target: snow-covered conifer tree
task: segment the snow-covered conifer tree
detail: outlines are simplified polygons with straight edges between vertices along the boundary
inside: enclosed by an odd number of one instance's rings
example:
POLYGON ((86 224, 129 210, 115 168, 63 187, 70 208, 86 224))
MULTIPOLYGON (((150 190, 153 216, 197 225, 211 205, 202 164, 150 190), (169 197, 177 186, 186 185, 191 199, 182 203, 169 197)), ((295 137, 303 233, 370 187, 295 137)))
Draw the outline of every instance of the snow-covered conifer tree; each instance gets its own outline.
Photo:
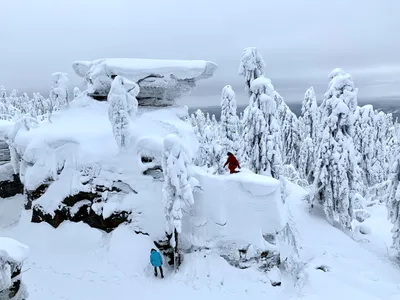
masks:
POLYGON ((392 236, 392 246, 397 252, 400 257, 400 188, 399 184, 400 178, 400 156, 398 153, 396 161, 392 167, 392 171, 390 175, 390 183, 388 193, 387 207, 388 211, 388 216, 389 220, 393 223, 392 236))
POLYGON ((237 153, 239 149, 240 143, 239 128, 239 119, 236 112, 237 108, 235 96, 235 93, 230 85, 228 85, 223 88, 221 98, 221 122, 220 126, 221 134, 221 140, 223 148, 223 152, 231 151, 233 153, 237 153))
POLYGON ((311 87, 306 91, 301 110, 302 114, 301 120, 299 122, 301 144, 299 154, 299 159, 298 164, 300 175, 304 178, 310 183, 313 182, 314 178, 313 174, 314 170, 314 149, 317 142, 318 111, 318 108, 314 89, 315 88, 311 87))
POLYGON ((219 125, 217 120, 215 114, 212 114, 211 120, 213 127, 217 128, 219 125))
POLYGON ((62 106, 68 106, 69 104, 69 98, 68 85, 69 81, 68 76, 66 73, 58 72, 52 74, 52 88, 50 92, 50 98, 53 103, 53 107, 57 109, 62 106))
POLYGON ((329 84, 328 89, 324 96, 321 114, 322 118, 321 128, 322 132, 316 154, 315 177, 314 183, 316 192, 314 198, 324 205, 324 210, 328 220, 332 223, 339 223, 343 229, 352 229, 353 207, 356 201, 355 197, 359 189, 359 182, 357 176, 359 172, 357 163, 354 160, 355 155, 354 150, 354 145, 351 133, 353 123, 353 115, 357 106, 357 95, 358 91, 354 86, 351 76, 339 69, 334 69, 330 75, 331 80, 329 84))
POLYGON ((211 119, 208 111, 206 114, 206 125, 211 126, 212 124, 211 119))
POLYGON ((386 141, 387 125, 386 121, 387 121, 386 115, 382 112, 380 112, 375 115, 375 133, 373 149, 373 157, 371 174, 373 177, 373 183, 379 183, 387 179, 388 172, 387 155, 386 151, 387 151, 386 147, 387 145, 386 141))
POLYGON ((119 147, 124 149, 127 145, 127 141, 129 134, 129 127, 131 122, 131 118, 136 115, 138 104, 136 97, 139 93, 139 86, 135 83, 128 80, 120 76, 116 76, 112 82, 110 91, 108 95, 109 108, 108 112, 110 121, 113 129, 114 136, 119 147))
POLYGON ((255 47, 249 47, 245 48, 242 54, 239 69, 239 75, 243 76, 245 80, 245 89, 248 93, 250 97, 251 94, 251 82, 264 74, 266 65, 261 55, 255 47))
POLYGON ((375 128, 375 116, 372 105, 366 105, 356 110, 356 116, 354 128, 354 140, 355 148, 359 154, 360 158, 360 162, 359 163, 362 170, 364 182, 369 187, 378 183, 375 178, 373 167, 374 161, 374 147, 376 135, 375 128))
POLYGON ((282 148, 283 158, 284 164, 288 165, 292 165, 296 168, 298 168, 300 147, 300 141, 299 122, 296 116, 289 108, 286 104, 282 105, 285 111, 282 115, 283 117, 281 121, 281 128, 282 148))
POLYGON ((20 103, 18 95, 19 91, 17 89, 13 89, 8 98, 9 104, 14 107, 14 108, 19 109, 20 103))
POLYGON ((245 156, 248 160, 249 167, 255 172, 269 175, 275 178, 279 179, 282 171, 281 144, 281 134, 277 118, 276 104, 273 97, 275 91, 273 86, 268 78, 260 77, 252 82, 251 87, 252 94, 250 98, 250 106, 245 110, 244 121, 244 132, 245 156))
POLYGON ((9 109, 9 103, 6 90, 4 87, 5 86, 0 86, 0 119, 4 120, 8 120, 10 118, 9 109))
POLYGON ((33 116, 36 117, 40 117, 41 120, 43 120, 46 112, 46 105, 44 97, 39 93, 33 93, 33 116))
POLYGON ((22 114, 26 114, 30 112, 30 99, 27 93, 23 93, 19 102, 20 102, 20 109, 22 114))
POLYGON ((176 271, 179 266, 180 262, 179 239, 179 235, 182 231, 182 220, 183 214, 188 212, 190 206, 194 204, 193 191, 194 188, 199 185, 197 179, 189 175, 188 168, 191 162, 191 160, 181 140, 176 135, 170 134, 164 140, 162 154, 162 166, 164 175, 163 196, 165 210, 166 228, 167 234, 172 235, 171 242, 171 246, 174 247, 174 264, 176 271))

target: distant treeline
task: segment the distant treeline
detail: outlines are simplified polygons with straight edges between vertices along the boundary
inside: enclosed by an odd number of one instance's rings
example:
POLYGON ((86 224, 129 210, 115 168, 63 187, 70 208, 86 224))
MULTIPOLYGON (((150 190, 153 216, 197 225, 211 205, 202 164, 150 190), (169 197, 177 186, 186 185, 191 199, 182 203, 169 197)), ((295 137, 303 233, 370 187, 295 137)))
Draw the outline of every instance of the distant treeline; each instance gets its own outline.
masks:
MULTIPOLYGON (((398 117, 400 120, 400 103, 396 101, 384 101, 380 102, 381 101, 373 103, 374 109, 388 113, 392 113, 394 118, 398 117)), ((221 108, 220 106, 209 106, 207 107, 189 107, 189 113, 191 114, 199 108, 205 113, 209 112, 210 116, 214 114, 219 122, 220 118, 221 108)), ((297 116, 301 116, 301 103, 287 103, 293 113, 297 116)), ((247 105, 237 105, 237 113, 238 115, 243 112, 247 105)), ((359 107, 370 103, 363 103, 359 102, 359 107)))

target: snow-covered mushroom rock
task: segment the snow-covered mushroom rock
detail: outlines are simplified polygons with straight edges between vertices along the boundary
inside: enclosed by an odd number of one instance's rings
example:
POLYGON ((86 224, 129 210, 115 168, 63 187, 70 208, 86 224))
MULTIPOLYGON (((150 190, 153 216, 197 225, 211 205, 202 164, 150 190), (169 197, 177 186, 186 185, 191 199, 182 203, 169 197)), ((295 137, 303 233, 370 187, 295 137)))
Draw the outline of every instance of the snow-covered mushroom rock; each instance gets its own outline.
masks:
POLYGON ((206 79, 212 77, 217 68, 216 64, 210 61, 196 60, 172 60, 150 59, 117 58, 101 59, 91 61, 77 61, 73 63, 73 68, 77 75, 85 79, 88 88, 87 93, 96 100, 106 100, 113 78, 118 75, 128 79, 138 84, 140 88, 140 92, 137 98, 139 105, 146 106, 166 106, 174 104, 176 100, 189 94, 195 88, 197 80, 206 79))
POLYGON ((5 300, 9 299, 18 300, 28 299, 28 294, 24 285, 21 280, 21 271, 23 264, 27 257, 30 249, 25 245, 13 239, 5 237, 0 237, 0 299, 5 300))

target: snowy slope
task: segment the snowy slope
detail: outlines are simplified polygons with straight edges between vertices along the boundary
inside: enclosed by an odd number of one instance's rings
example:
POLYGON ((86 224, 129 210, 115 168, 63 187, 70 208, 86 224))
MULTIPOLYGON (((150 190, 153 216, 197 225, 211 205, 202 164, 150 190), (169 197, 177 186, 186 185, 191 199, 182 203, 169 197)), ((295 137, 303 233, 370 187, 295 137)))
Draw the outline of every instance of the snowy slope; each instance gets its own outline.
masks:
MULTIPOLYGON (((317 300, 358 299, 368 299, 395 300, 400 298, 400 270, 384 259, 385 253, 373 253, 338 230, 329 225, 323 217, 316 214, 309 214, 307 206, 298 199, 305 191, 290 184, 289 189, 291 194, 288 200, 290 211, 299 234, 300 257, 307 263, 298 286, 294 287, 291 279, 284 275, 282 287, 271 287, 266 275, 253 269, 240 270, 233 267, 212 251, 196 252, 187 256, 179 274, 175 275, 168 269, 166 280, 153 279, 152 271, 148 263, 149 248, 153 246, 150 237, 135 234, 130 226, 122 226, 110 234, 104 234, 83 224, 66 223, 55 229, 46 224, 33 224, 29 222, 30 218, 29 213, 24 211, 18 226, 4 228, 0 219, 0 236, 7 236, 17 239, 30 247, 31 251, 25 265, 24 279, 30 293, 29 300, 72 299, 77 300, 100 299, 125 299, 131 295, 138 295, 142 298, 154 299, 158 297, 165 299, 274 299, 278 300, 297 299, 317 300), (326 266, 330 272, 317 271, 318 266, 326 266)), ((20 208, 23 198, 14 199, 13 204, 20 208)), ((4 198, 0 203, 0 212, 4 207, 4 198)), ((19 218, 16 208, 14 218, 19 218)))

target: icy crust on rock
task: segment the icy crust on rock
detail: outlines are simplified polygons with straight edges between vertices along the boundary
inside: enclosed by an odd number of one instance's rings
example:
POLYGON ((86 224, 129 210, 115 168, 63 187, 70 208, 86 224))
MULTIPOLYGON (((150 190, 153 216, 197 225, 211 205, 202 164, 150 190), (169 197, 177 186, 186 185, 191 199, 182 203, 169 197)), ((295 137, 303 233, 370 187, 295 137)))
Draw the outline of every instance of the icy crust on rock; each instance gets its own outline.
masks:
POLYGON ((23 262, 27 259, 29 251, 29 247, 11 238, 5 237, 0 237, 0 257, 7 261, 19 264, 23 262))
POLYGON ((109 58, 105 59, 100 59, 92 61, 77 61, 73 63, 73 68, 77 75, 81 77, 90 76, 88 77, 93 77, 104 74, 111 75, 119 75, 127 78, 136 81, 151 75, 172 76, 178 79, 203 79, 211 77, 217 68, 216 64, 210 61, 198 60, 174 60, 152 59, 120 58, 109 58))
POLYGON ((183 232, 189 232, 193 235, 188 237, 189 243, 199 247, 204 246, 218 247, 233 242, 238 245, 252 245, 259 249, 266 249, 268 246, 262 235, 274 234, 282 229, 285 223, 285 217, 283 205, 280 198, 280 182, 270 177, 243 172, 237 174, 219 176, 210 174, 197 167, 192 170, 194 175, 199 181, 203 191, 195 194, 195 202, 189 215, 183 219, 183 232))

